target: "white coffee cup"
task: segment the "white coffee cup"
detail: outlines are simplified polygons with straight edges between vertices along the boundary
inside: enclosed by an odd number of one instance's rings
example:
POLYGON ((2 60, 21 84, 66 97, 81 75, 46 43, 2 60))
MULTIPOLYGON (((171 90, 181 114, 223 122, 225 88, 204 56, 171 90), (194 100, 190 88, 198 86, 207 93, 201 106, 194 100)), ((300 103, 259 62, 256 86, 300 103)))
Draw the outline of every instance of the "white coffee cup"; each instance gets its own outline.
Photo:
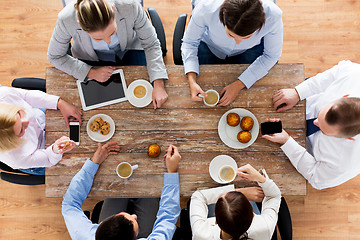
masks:
POLYGON ((129 178, 132 174, 134 170, 138 168, 138 165, 134 165, 132 166, 127 162, 122 162, 117 166, 116 171, 117 174, 120 178, 125 179, 129 178))
POLYGON ((236 175, 236 168, 235 170, 232 166, 226 165, 224 165, 219 169, 218 176, 220 180, 227 183, 231 182, 235 179, 236 175))
POLYGON ((133 90, 133 96, 134 94, 135 98, 142 99, 146 97, 148 93, 148 91, 146 87, 147 86, 141 85, 143 84, 139 84, 135 86, 133 90))
POLYGON ((206 91, 207 97, 201 95, 202 98, 203 96, 203 101, 206 106, 212 107, 216 106, 219 101, 220 97, 218 92, 215 90, 211 89, 206 91))

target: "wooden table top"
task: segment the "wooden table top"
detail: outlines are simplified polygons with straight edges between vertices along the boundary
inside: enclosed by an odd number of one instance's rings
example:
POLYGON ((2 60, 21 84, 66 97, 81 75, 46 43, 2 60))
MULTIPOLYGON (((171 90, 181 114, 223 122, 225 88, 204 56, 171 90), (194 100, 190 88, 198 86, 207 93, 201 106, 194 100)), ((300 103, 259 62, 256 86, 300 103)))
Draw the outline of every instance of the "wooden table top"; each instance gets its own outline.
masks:
MULTIPOLYGON (((92 156, 97 147, 97 143, 90 139, 86 132, 86 124, 93 115, 103 113, 112 117, 116 125, 116 131, 110 141, 117 141, 122 146, 119 155, 111 155, 100 167, 95 177, 93 186, 88 197, 160 197, 163 184, 163 173, 167 170, 161 157, 169 144, 173 144, 179 148, 182 159, 179 165, 181 196, 190 196, 197 188, 208 188, 221 186, 210 178, 209 171, 210 161, 217 155, 225 154, 233 157, 239 166, 249 163, 257 169, 265 168, 268 174, 277 184, 281 190, 283 195, 306 195, 306 181, 295 169, 277 144, 266 140, 260 137, 260 132, 257 139, 250 147, 238 150, 227 147, 219 138, 217 128, 220 117, 227 111, 233 108, 244 108, 252 112, 260 123, 266 118, 281 118, 283 126, 296 141, 305 147, 305 101, 301 102, 285 113, 278 113, 273 109, 272 102, 273 93, 278 89, 294 87, 304 80, 304 64, 277 64, 272 68, 267 76, 260 80, 247 90, 241 90, 239 95, 230 106, 209 108, 201 102, 191 102, 190 91, 186 77, 183 71, 183 66, 167 65, 169 77, 166 87, 169 97, 161 109, 154 110, 151 103, 147 108, 134 108, 128 101, 84 112, 82 118, 80 145, 64 155, 62 160, 55 166, 46 169, 46 197, 62 197, 65 193, 72 178, 81 168, 86 159, 92 156), (125 180, 119 178, 116 174, 115 169, 118 164, 124 161, 140 166, 129 179, 125 180), (147 149, 149 144, 157 143, 161 147, 162 153, 158 158, 147 157, 147 149)), ((235 80, 249 65, 202 65, 197 81, 204 90, 214 89, 220 92, 222 88, 235 80)), ((60 96, 67 101, 81 107, 76 82, 74 78, 52 67, 46 69, 46 81, 47 93, 60 96)), ((46 118, 46 147, 62 136, 68 136, 68 131, 60 111, 47 110, 46 118)), ((136 79, 148 79, 146 67, 138 66, 127 66, 122 68, 128 85, 136 79)), ((236 187, 255 185, 238 177, 234 181, 236 187)))

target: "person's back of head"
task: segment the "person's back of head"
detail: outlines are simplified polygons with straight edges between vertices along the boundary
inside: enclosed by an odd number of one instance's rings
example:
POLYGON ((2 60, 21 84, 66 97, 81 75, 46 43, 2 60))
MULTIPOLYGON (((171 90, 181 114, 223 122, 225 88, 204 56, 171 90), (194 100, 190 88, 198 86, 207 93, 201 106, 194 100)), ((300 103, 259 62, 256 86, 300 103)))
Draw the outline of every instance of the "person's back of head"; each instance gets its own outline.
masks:
POLYGON ((221 230, 230 235, 231 235, 233 240, 243 239, 247 239, 247 234, 246 232, 249 228, 251 224, 253 217, 253 210, 251 205, 247 198, 241 193, 235 191, 231 191, 224 195, 219 198, 215 206, 215 213, 216 221, 221 230))
POLYGON ((84 31, 89 32, 94 32, 104 30, 110 23, 114 18, 114 12, 111 5, 104 0, 77 0, 75 7, 80 25, 84 31))
POLYGON ((339 136, 346 138, 352 137, 360 134, 360 98, 348 97, 343 97, 343 98, 336 100, 325 115, 325 119, 328 124, 333 126, 337 124, 340 128, 339 136))
POLYGON ((225 26, 231 31, 240 36, 247 36, 262 28, 265 23, 265 14, 260 0, 225 0, 220 9, 219 16, 221 23, 225 26))
POLYGON ((133 240, 137 237, 134 230, 133 223, 122 215, 113 215, 100 223, 98 228, 96 232, 96 236, 95 239, 98 240, 120 240, 118 239, 127 240, 133 240))
POLYGON ((16 122, 16 117, 19 111, 22 111, 22 108, 18 107, 19 106, 4 104, 0 104, 0 151, 9 151, 15 149, 21 145, 23 141, 20 137, 16 136, 15 132, 14 131, 14 126, 16 122))

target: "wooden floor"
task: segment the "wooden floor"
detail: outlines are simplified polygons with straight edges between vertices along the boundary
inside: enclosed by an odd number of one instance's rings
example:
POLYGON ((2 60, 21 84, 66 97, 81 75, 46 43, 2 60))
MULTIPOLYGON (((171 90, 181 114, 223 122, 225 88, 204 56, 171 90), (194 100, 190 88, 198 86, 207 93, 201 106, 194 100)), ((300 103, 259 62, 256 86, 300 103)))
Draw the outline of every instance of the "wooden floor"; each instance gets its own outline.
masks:
MULTIPOLYGON (((306 67, 306 76, 311 76, 329 68, 341 60, 348 59, 360 63, 360 51, 358 46, 360 42, 360 0, 278 0, 278 4, 283 11, 284 31, 284 39, 283 52, 280 62, 304 62, 306 67)), ((20 0, 14 1, 0 0, 0 31, 1 35, 0 46, 0 83, 5 86, 10 85, 13 78, 27 76, 44 77, 45 67, 49 66, 46 55, 48 43, 51 36, 58 12, 62 8, 60 0, 37 1, 33 0, 20 0)), ((304 197, 287 197, 293 221, 294 233, 294 239, 360 239, 360 176, 340 186, 319 192, 308 185, 308 195, 304 197)), ((0 181, 0 239, 70 239, 61 214, 61 199, 53 199, 45 198, 44 186, 29 187, 13 185, 0 181)), ((190 0, 145 0, 145 7, 155 7, 161 16, 167 37, 168 53, 165 59, 166 63, 172 64, 172 35, 178 14, 191 12, 190 0)), ((98 199, 87 199, 84 205, 84 209, 91 209, 98 199)))

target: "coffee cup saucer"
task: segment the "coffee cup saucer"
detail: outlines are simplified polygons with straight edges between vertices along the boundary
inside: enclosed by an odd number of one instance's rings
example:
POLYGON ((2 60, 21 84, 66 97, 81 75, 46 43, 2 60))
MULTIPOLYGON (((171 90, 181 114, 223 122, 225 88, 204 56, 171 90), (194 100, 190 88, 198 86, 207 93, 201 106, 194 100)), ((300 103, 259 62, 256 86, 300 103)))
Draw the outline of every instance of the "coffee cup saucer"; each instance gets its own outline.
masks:
POLYGON ((128 86, 127 91, 127 97, 130 104, 136 107, 138 107, 140 108, 148 106, 152 101, 152 96, 153 86, 149 83, 151 82, 141 79, 139 79, 134 81, 128 86), (140 98, 135 97, 134 93, 134 89, 140 85, 141 85, 145 87, 147 91, 147 92, 145 96, 146 97, 140 98))
POLYGON ((222 181, 219 177, 219 172, 220 168, 224 166, 228 166, 232 167, 235 171, 235 173, 238 167, 234 159, 231 157, 227 155, 219 155, 212 159, 212 160, 210 163, 209 168, 209 172, 212 179, 216 182, 222 184, 226 184, 231 182, 234 180, 228 181, 222 181))

